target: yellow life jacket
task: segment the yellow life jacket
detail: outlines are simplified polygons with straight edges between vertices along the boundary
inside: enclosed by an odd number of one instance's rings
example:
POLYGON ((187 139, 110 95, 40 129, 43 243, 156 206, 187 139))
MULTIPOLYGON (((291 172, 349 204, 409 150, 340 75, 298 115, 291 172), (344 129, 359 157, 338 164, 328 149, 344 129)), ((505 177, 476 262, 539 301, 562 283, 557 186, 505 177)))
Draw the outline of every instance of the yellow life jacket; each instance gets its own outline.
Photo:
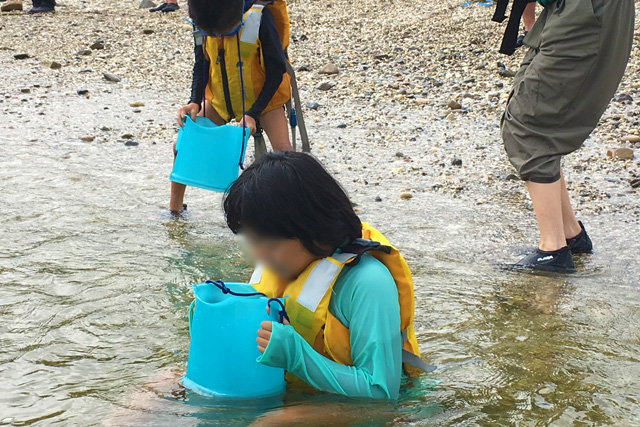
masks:
MULTIPOLYGON (((263 12, 265 7, 272 13, 281 39, 282 46, 285 51, 289 44, 290 29, 289 18, 286 4, 284 0, 275 0, 271 1, 257 1, 244 14, 244 25, 237 35, 225 37, 204 37, 203 46, 205 57, 209 63, 209 72, 207 84, 205 90, 205 97, 212 105, 218 114, 227 122, 234 118, 238 121, 242 121, 243 105, 240 72, 240 62, 242 62, 242 80, 244 84, 244 100, 245 110, 249 110, 256 100, 263 87, 266 77, 259 34, 263 12)), ((290 76, 285 72, 280 86, 263 112, 264 113, 283 107, 290 98, 290 76)))
POLYGON ((351 352, 349 331, 328 309, 333 287, 342 270, 365 252, 369 253, 384 264, 390 272, 397 286, 400 308, 401 330, 397 332, 402 335, 403 363, 428 372, 436 368, 421 361, 417 340, 413 329, 414 311, 414 294, 412 277, 406 262, 397 249, 390 245, 387 239, 380 232, 363 222, 362 241, 349 246, 348 251, 357 245, 362 248, 359 253, 344 252, 312 262, 294 281, 286 282, 265 268, 258 267, 251 278, 251 284, 259 291, 270 297, 285 297, 285 309, 294 328, 316 351, 341 364, 353 365, 351 352))

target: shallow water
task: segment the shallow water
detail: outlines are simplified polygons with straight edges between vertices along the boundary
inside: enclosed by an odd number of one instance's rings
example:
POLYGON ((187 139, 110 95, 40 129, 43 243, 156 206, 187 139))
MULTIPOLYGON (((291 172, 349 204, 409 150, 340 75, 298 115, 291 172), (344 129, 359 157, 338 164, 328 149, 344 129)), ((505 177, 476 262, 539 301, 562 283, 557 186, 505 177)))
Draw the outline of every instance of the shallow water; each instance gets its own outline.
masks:
POLYGON ((16 127, 0 134, 0 191, 3 196, 0 233, 0 379, 0 425, 98 425, 105 421, 114 425, 247 425, 257 419, 270 426, 268 416, 306 416, 303 425, 640 425, 640 312, 638 223, 625 217, 602 215, 584 219, 598 248, 597 254, 578 259, 580 273, 566 277, 533 276, 501 270, 497 264, 516 260, 536 238, 532 214, 522 211, 520 201, 481 205, 427 192, 401 204, 387 196, 382 203, 369 204, 372 195, 355 194, 363 218, 377 225, 403 250, 415 273, 417 303, 416 326, 425 359, 440 366, 437 372, 405 384, 400 401, 391 403, 361 403, 301 390, 290 391, 281 401, 260 403, 249 408, 216 407, 217 403, 164 385, 170 371, 184 368, 188 345, 186 309, 192 296, 189 285, 204 278, 247 279, 250 273, 221 217, 219 195, 200 190, 189 190, 187 197, 191 213, 179 221, 166 214, 170 152, 168 146, 145 144, 127 149, 120 143, 84 143, 73 136, 83 127, 127 119, 119 117, 99 118, 84 98, 50 100, 59 115, 44 133, 36 119, 21 122, 5 114, 3 121, 16 127))

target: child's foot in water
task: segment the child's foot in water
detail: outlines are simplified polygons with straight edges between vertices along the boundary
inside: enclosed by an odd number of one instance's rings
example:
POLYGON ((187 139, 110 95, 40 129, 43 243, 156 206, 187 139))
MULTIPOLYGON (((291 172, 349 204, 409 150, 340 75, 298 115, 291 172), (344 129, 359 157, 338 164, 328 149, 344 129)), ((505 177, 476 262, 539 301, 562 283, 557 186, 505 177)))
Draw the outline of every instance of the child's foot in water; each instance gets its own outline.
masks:
POLYGON ((567 240, 567 244, 572 254, 578 254, 593 253, 593 245, 591 240, 587 233, 585 228, 582 222, 578 221, 581 228, 581 232, 576 236, 567 240))
POLYGON ((538 249, 533 253, 527 256, 514 265, 513 268, 519 270, 534 270, 554 272, 565 273, 574 273, 576 272, 570 248, 567 246, 556 251, 543 251, 538 249))
POLYGON ((183 206, 182 210, 176 211, 178 210, 170 210, 171 215, 175 217, 182 217, 187 211, 187 204, 183 204, 183 206))

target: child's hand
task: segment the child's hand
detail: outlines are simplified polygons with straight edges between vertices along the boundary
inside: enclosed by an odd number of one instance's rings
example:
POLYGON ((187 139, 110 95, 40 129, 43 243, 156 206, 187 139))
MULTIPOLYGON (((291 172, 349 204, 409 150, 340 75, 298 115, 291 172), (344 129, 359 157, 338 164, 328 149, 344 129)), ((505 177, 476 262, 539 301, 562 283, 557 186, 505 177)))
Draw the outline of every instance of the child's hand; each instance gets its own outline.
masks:
MULTIPOLYGON (((258 344, 258 349, 260 353, 264 353, 270 339, 272 331, 272 321, 264 321, 260 323, 261 329, 257 333, 258 337, 256 341, 258 344)), ((283 324, 288 325, 291 323, 285 318, 283 320, 283 324)), ((268 305, 266 309, 268 316, 270 313, 270 307, 268 305)))
MULTIPOLYGON (((245 128, 246 126, 249 130, 251 136, 252 135, 256 133, 257 127, 255 119, 248 115, 244 115, 244 120, 245 128)), ((240 122, 241 127, 242 126, 242 122, 240 122)))
POLYGON ((199 111, 200 107, 197 103, 190 103, 182 107, 178 111, 177 120, 180 127, 183 127, 184 125, 183 121, 185 116, 189 115, 194 122, 199 111))
POLYGON ((260 327, 262 328, 257 331, 257 337, 256 341, 258 345, 258 350, 263 354, 267 346, 271 337, 272 331, 272 321, 262 321, 260 327))

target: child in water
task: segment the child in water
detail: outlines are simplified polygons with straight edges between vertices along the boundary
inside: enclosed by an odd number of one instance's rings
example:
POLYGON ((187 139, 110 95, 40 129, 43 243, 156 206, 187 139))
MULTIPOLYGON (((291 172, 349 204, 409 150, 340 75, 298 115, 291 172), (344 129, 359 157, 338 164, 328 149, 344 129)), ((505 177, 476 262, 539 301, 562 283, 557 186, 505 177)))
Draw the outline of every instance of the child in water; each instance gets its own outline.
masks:
MULTIPOLYGON (((179 109, 177 120, 181 127, 186 116, 195 121, 196 115, 205 116, 219 126, 234 120, 246 126, 252 135, 260 125, 265 129, 274 151, 291 150, 287 121, 283 107, 290 98, 290 80, 286 72, 287 60, 273 15, 270 11, 269 2, 236 0, 189 0, 189 14, 199 31, 195 32, 195 63, 193 69, 192 91, 189 103, 179 109), (242 58, 242 79, 239 65, 242 58)), ((183 208, 185 185, 172 181, 170 211, 180 212, 183 208)))
POLYGON ((315 158, 307 154, 291 152, 270 153, 249 167, 232 186, 224 201, 224 209, 229 229, 245 237, 259 266, 250 281, 255 288, 269 297, 287 296, 284 303, 291 323, 261 322, 257 340, 261 363, 283 369, 318 389, 357 398, 394 399, 398 397, 403 367, 403 363, 427 371, 435 369, 421 361, 413 328, 414 303, 412 279, 406 262, 378 231, 360 221, 344 191, 315 158))

